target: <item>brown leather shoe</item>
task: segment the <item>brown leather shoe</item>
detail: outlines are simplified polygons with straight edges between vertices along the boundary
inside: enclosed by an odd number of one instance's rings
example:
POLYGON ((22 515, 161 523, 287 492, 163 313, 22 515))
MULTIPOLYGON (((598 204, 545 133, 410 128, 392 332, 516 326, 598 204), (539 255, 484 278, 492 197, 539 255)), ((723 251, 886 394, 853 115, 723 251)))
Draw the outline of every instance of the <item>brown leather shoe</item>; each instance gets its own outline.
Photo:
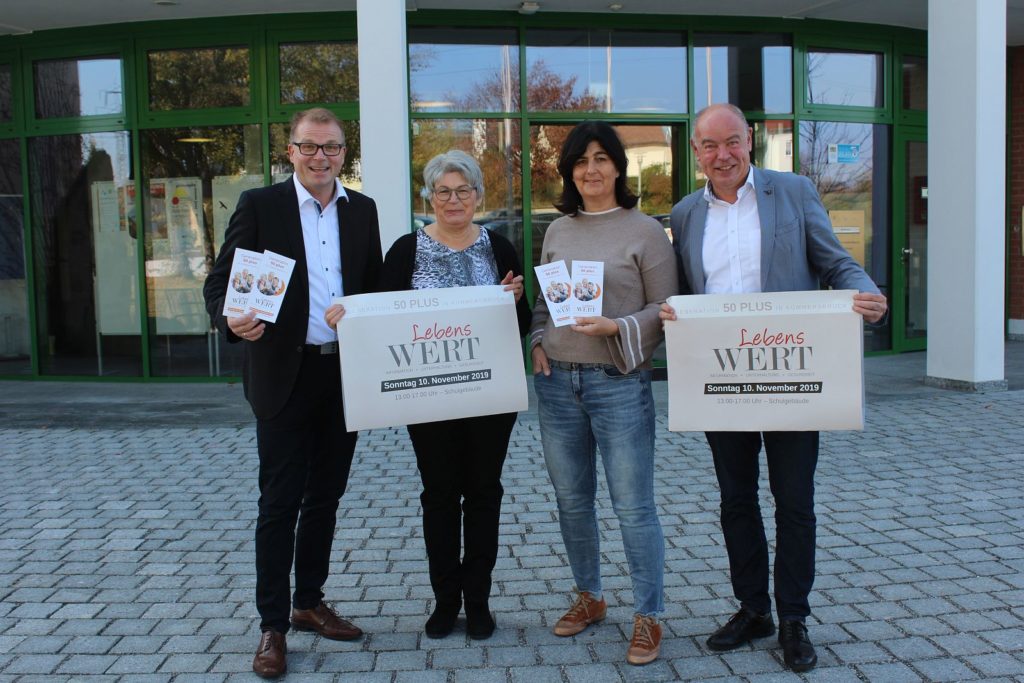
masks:
POLYGON ((347 641, 357 639, 362 636, 362 630, 346 620, 341 618, 329 607, 322 602, 314 608, 305 610, 293 609, 291 615, 291 625, 298 631, 314 631, 326 639, 347 641))
POLYGON ((286 659, 287 647, 285 634, 271 630, 263 631, 252 665, 254 673, 263 678, 276 678, 284 674, 287 670, 286 659))
POLYGON ((643 665, 655 660, 660 652, 660 644, 662 636, 662 629, 656 618, 637 614, 634 618, 634 629, 626 659, 629 664, 636 665, 643 665))
POLYGON ((553 628, 553 634, 560 636, 570 636, 580 633, 591 624, 605 619, 607 606, 605 599, 596 600, 589 592, 583 591, 578 593, 578 597, 573 605, 559 620, 553 628))

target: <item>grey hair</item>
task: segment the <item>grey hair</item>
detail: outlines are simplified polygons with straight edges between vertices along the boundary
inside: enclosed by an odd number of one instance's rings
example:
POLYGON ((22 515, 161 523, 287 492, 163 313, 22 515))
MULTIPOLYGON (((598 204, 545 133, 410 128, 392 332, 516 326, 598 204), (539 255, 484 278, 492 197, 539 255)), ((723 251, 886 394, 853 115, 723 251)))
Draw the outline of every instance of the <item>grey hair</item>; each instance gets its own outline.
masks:
POLYGON ((693 131, 691 135, 691 142, 695 144, 697 143, 696 135, 701 122, 706 116, 716 111, 724 109, 730 111, 741 120, 745 129, 749 129, 750 126, 742 110, 730 103, 716 103, 710 105, 699 111, 693 121, 693 131))
POLYGON ((472 156, 460 150, 450 150, 432 158, 424 167, 423 176, 425 187, 429 197, 433 196, 435 185, 445 173, 455 172, 462 175, 468 184, 476 190, 478 198, 483 197, 484 190, 482 172, 478 163, 472 156))

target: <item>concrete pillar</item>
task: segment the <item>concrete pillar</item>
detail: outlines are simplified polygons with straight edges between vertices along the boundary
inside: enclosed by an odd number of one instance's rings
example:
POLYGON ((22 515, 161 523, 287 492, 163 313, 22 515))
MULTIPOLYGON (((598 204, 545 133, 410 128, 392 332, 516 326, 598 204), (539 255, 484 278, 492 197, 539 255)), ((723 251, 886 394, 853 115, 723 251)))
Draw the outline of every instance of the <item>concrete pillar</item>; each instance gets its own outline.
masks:
POLYGON ((411 198, 406 23, 406 0, 357 0, 361 164, 363 191, 376 200, 380 221, 382 247, 386 252, 395 239, 409 232, 411 227, 411 198))
POLYGON ((967 391, 1006 390, 1004 368, 1006 52, 1006 0, 929 0, 928 175, 928 344, 925 383, 967 391))

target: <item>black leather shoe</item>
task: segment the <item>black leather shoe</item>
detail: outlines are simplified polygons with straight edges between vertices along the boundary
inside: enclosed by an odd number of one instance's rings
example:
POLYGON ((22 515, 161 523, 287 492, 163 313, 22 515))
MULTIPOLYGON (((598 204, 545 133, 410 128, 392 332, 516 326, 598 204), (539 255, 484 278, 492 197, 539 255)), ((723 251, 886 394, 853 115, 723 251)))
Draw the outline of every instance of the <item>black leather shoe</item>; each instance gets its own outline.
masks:
POLYGON ((471 639, 481 640, 490 638, 496 627, 494 619, 489 609, 488 601, 478 602, 473 602, 467 601, 465 606, 467 625, 467 632, 471 639))
POLYGON ((784 661, 787 667, 795 672, 804 672, 814 668, 817 662, 817 656, 813 645, 809 639, 805 624, 797 620, 788 619, 780 621, 778 640, 783 649, 784 661))
POLYGON ((759 615, 746 608, 742 608, 731 617, 727 623, 716 631, 707 639, 706 643, 709 649, 716 651, 725 651, 734 649, 756 638, 763 638, 771 635, 776 631, 771 615, 759 615))
POLYGON ((438 602, 435 606, 434 611, 428 619, 425 625, 425 633, 429 638, 438 639, 448 636, 453 630, 461 609, 461 602, 438 602))

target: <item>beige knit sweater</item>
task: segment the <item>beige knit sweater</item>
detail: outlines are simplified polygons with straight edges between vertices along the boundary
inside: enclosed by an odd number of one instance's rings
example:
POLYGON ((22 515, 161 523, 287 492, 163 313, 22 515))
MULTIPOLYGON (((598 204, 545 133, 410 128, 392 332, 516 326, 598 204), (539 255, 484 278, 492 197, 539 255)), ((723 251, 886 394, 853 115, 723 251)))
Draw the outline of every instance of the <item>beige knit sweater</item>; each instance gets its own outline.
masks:
POLYGON ((535 305, 531 327, 531 349, 539 343, 549 358, 569 362, 610 364, 624 372, 650 367, 650 357, 664 335, 658 314, 661 303, 678 291, 677 268, 671 245, 662 227, 657 221, 634 209, 620 208, 609 212, 560 217, 550 225, 545 236, 541 254, 541 264, 564 259, 570 272, 573 260, 604 261, 604 297, 602 314, 617 324, 620 333, 612 337, 592 337, 573 331, 572 326, 554 327, 543 299, 539 297, 535 305))

